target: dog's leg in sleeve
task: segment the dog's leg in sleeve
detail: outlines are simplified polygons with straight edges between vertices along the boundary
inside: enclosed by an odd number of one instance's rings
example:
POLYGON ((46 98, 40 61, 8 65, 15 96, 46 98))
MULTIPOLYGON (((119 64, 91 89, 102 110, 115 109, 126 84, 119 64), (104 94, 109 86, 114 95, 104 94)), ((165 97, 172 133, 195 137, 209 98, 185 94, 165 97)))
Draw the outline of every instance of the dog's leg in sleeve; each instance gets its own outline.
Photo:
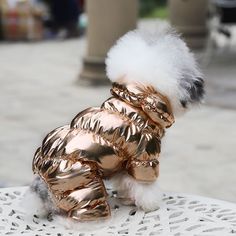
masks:
POLYGON ((56 205, 63 213, 76 220, 82 221, 95 220, 101 218, 105 218, 110 216, 110 210, 109 206, 107 202, 107 193, 105 189, 104 184, 98 172, 98 168, 96 163, 79 159, 78 160, 72 159, 65 159, 61 158, 59 159, 49 159, 48 161, 44 160, 44 163, 41 168, 40 174, 43 179, 47 183, 49 191, 52 193, 53 199, 56 205))
POLYGON ((144 135, 140 141, 137 150, 138 151, 137 155, 129 160, 127 164, 127 170, 128 174, 125 174, 118 176, 115 182, 118 183, 115 187, 117 187, 118 193, 120 193, 122 201, 130 202, 141 208, 146 211, 151 211, 157 209, 160 205, 162 193, 159 187, 157 179, 159 174, 159 163, 158 159, 160 151, 160 142, 159 138, 154 136, 144 135))
POLYGON ((149 135, 148 134, 144 134, 141 139, 137 148, 137 153, 134 157, 129 160, 127 164, 127 168, 128 174, 135 178, 136 180, 144 182, 151 182, 155 181, 158 177, 159 173, 159 163, 158 159, 160 151, 160 140, 158 137, 149 135))

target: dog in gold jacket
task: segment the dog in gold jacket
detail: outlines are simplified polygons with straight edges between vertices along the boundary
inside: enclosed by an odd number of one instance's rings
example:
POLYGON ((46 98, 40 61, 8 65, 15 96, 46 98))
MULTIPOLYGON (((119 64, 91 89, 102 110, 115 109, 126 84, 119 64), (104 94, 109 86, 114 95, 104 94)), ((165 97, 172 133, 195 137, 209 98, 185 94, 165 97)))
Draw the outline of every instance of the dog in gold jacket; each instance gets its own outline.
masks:
POLYGON ((165 132, 174 122, 174 117, 182 113, 194 104, 201 102, 204 93, 203 80, 193 56, 183 41, 171 30, 154 35, 143 34, 137 31, 130 32, 123 36, 109 52, 106 61, 108 79, 112 80, 111 96, 99 107, 91 107, 81 112, 67 125, 55 129, 46 136, 40 148, 36 151, 33 161, 33 170, 36 176, 30 190, 37 193, 46 209, 72 218, 79 221, 95 220, 110 217, 110 210, 107 200, 107 193, 102 179, 109 179, 114 180, 118 196, 126 203, 132 203, 146 211, 154 210, 159 206, 161 193, 158 187, 157 180, 159 173, 159 157, 161 150, 161 140, 165 132))

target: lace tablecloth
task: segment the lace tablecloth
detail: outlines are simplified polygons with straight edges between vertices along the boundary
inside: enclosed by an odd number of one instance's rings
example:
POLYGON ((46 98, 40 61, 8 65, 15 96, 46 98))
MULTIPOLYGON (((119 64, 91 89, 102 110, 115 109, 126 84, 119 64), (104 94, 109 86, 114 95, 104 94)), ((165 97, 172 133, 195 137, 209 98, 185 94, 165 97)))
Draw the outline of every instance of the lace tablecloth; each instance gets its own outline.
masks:
POLYGON ((48 218, 42 219, 36 215, 29 217, 21 206, 21 200, 28 187, 15 187, 13 188, 4 188, 0 189, 0 235, 19 235, 42 236, 48 235, 63 236, 75 235, 78 236, 118 235, 147 236, 151 235, 176 236, 208 236, 218 236, 236 235, 236 204, 234 204, 223 201, 191 195, 172 193, 167 192, 163 196, 163 202, 159 210, 150 213, 146 213, 133 207, 122 206, 115 197, 115 191, 109 191, 111 197, 110 202, 112 209, 112 218, 110 221, 85 224, 79 223, 77 230, 73 229, 69 226, 67 227, 63 226, 56 220, 52 218, 48 218))

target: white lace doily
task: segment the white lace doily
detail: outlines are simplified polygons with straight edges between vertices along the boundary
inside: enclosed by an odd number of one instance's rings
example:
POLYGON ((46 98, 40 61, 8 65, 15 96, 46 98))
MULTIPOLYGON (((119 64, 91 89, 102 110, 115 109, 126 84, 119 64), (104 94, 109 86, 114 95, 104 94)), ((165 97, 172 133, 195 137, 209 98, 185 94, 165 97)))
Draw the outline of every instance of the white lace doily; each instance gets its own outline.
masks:
POLYGON ((111 220, 101 223, 91 223, 90 227, 81 225, 80 230, 73 230, 62 226, 56 219, 42 219, 35 215, 29 218, 20 205, 21 199, 27 188, 28 187, 19 187, 15 188, 4 188, 0 189, 0 235, 17 235, 44 236, 48 235, 63 236, 69 236, 73 235, 80 236, 116 235, 149 236, 153 235, 174 236, 219 236, 236 235, 236 205, 231 203, 203 197, 172 193, 165 193, 163 199, 163 203, 159 210, 148 213, 138 210, 134 207, 126 207, 121 205, 114 197, 115 193, 110 191, 111 199, 111 203, 113 216, 111 220))

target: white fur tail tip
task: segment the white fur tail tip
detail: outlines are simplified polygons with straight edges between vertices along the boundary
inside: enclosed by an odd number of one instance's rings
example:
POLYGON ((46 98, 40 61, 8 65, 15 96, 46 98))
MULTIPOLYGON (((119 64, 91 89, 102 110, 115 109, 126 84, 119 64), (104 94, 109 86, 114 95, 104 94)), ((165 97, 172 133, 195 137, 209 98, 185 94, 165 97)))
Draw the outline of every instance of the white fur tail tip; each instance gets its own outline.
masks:
POLYGON ((37 193, 32 191, 29 186, 29 188, 24 195, 23 198, 19 204, 22 209, 26 214, 29 217, 33 217, 31 216, 36 215, 40 217, 45 217, 48 213, 48 212, 45 208, 43 202, 39 197, 37 193))

